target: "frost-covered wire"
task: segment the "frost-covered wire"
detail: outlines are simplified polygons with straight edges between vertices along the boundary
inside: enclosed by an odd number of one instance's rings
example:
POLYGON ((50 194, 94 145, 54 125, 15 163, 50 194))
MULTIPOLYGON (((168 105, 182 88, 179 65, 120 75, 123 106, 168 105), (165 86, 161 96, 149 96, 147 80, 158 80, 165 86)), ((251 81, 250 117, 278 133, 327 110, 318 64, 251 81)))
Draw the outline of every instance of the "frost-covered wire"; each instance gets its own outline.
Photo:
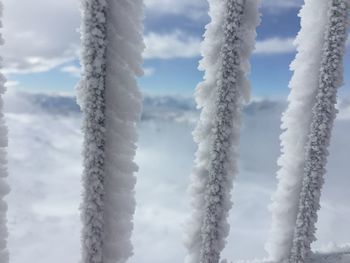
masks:
POLYGON ((84 160, 83 183, 83 202, 81 207, 83 224, 82 235, 82 259, 84 263, 123 263, 132 255, 131 234, 133 226, 132 220, 135 208, 134 192, 135 178, 133 174, 138 168, 133 161, 136 148, 136 124, 140 117, 141 105, 141 96, 138 90, 135 76, 142 74, 141 64, 142 60, 141 53, 143 49, 142 34, 143 4, 142 0, 82 0, 82 47, 81 62, 83 70, 82 79, 77 89, 79 103, 84 115, 83 123, 84 141, 83 154, 84 160))
POLYGON ((328 151, 327 149, 330 143, 333 125, 337 111, 335 106, 337 101, 337 91, 343 82, 343 60, 347 36, 349 5, 348 0, 330 0, 327 17, 328 22, 325 33, 325 40, 322 55, 322 60, 319 75, 319 83, 317 91, 316 100, 312 110, 312 121, 306 149, 304 174, 299 202, 299 207, 295 230, 290 263, 305 263, 309 259, 311 251, 311 245, 316 239, 315 233, 316 231, 317 213, 320 208, 320 202, 321 190, 324 180, 325 169, 327 162, 328 151))
POLYGON ((288 261, 290 256, 293 240, 294 231, 299 205, 299 199, 304 172, 305 160, 305 146, 307 143, 311 122, 312 114, 312 108, 314 104, 319 80, 319 71, 321 63, 322 51, 324 44, 324 34, 326 27, 326 20, 329 1, 309 0, 305 0, 305 3, 301 10, 299 15, 301 19, 301 29, 295 42, 297 49, 297 54, 295 59, 291 65, 291 69, 294 73, 289 85, 291 90, 288 98, 289 104, 287 109, 282 118, 282 124, 281 128, 284 130, 280 138, 282 154, 278 161, 280 168, 277 175, 278 181, 278 185, 277 190, 272 197, 273 201, 270 207, 272 215, 272 221, 269 236, 265 247, 268 253, 268 260, 276 262, 288 261))
POLYGON ((239 138, 241 123, 240 116, 243 103, 249 96, 249 84, 246 77, 249 71, 249 58, 255 45, 256 27, 259 23, 258 6, 258 0, 230 0, 224 1, 210 0, 210 15, 212 20, 206 29, 205 38, 202 48, 203 57, 199 68, 205 71, 204 81, 197 87, 196 96, 198 107, 202 109, 200 120, 194 134, 194 138, 198 145, 195 166, 192 178, 191 188, 193 213, 188 233, 187 246, 189 252, 185 262, 198 263, 215 263, 219 262, 221 252, 225 246, 226 238, 229 233, 229 226, 227 220, 229 212, 232 206, 231 197, 231 191, 234 177, 237 172, 237 161, 239 138))

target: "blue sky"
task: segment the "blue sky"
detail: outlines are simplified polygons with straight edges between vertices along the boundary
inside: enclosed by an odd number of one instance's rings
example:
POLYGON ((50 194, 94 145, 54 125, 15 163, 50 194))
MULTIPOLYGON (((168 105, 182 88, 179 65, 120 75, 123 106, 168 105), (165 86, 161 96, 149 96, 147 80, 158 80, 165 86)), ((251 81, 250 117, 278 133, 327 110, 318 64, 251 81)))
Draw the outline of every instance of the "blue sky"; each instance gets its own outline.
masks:
MULTIPOLYGON (((74 93, 74 87, 79 79, 79 35, 77 31, 80 21, 78 6, 78 1, 64 0, 57 4, 53 1, 33 0, 29 3, 23 3, 19 4, 20 0, 5 0, 4 36, 7 43, 3 50, 6 77, 10 80, 8 86, 27 91, 44 92, 74 93), (21 21, 16 23, 14 17, 22 17, 21 21), (41 13, 38 9, 47 11, 41 13)), ((202 78, 202 73, 196 69, 200 58, 199 44, 202 39, 205 24, 209 22, 207 1, 203 0, 184 1, 154 0, 146 0, 145 37, 146 47, 144 68, 146 75, 139 80, 141 88, 145 93, 155 95, 174 94, 186 96, 191 96, 197 84, 202 78)), ((253 97, 285 97, 288 93, 288 83, 291 76, 289 65, 295 55, 294 48, 291 43, 299 30, 299 19, 297 15, 301 5, 302 1, 270 0, 264 0, 261 8, 262 22, 258 29, 257 49, 251 60, 252 64, 252 71, 251 76, 253 97)))
MULTIPOLYGON (((198 61, 201 56, 195 56, 191 58, 181 59, 177 58, 165 60, 156 59, 146 60, 145 67, 154 68, 156 73, 160 73, 144 77, 140 80, 141 86, 148 92, 174 93, 191 94, 195 86, 202 79, 202 73, 197 70, 198 61)), ((272 51, 262 54, 257 54, 252 57, 252 72, 251 77, 254 88, 254 94, 258 96, 268 96, 272 94, 285 94, 290 74, 288 67, 290 62, 294 56, 294 49, 287 48, 285 51, 280 53, 272 51), (270 73, 273 69, 273 74, 270 73)), ((287 38, 294 38, 298 31, 299 19, 297 15, 299 7, 293 7, 291 8, 284 8, 277 11, 266 8, 262 8, 262 22, 258 29, 258 41, 262 41, 273 38, 280 38, 282 46, 287 38)), ((206 15, 197 20, 192 20, 181 15, 154 17, 150 14, 146 18, 145 24, 146 30, 146 36, 149 31, 153 31, 161 33, 172 32, 177 30, 181 30, 186 34, 201 39, 204 32, 204 26, 210 20, 206 15), (161 21, 170 21, 165 24, 161 21)))

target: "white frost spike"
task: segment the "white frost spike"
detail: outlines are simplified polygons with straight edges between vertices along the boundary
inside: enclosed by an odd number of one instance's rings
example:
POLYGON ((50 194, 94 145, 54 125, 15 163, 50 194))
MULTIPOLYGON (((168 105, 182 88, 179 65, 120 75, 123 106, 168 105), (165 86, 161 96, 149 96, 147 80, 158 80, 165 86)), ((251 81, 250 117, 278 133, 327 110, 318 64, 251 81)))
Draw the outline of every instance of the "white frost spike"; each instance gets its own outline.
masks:
POLYGON ((194 138, 198 146, 194 171, 192 175, 191 189, 193 213, 189 227, 186 243, 188 250, 187 263, 215 263, 219 262, 221 252, 225 246, 226 238, 230 232, 227 217, 232 206, 231 197, 231 191, 234 177, 237 172, 237 156, 241 121, 240 118, 242 103, 249 98, 249 84, 247 78, 249 70, 249 59, 255 45, 256 27, 260 21, 258 13, 258 0, 210 0, 210 15, 212 20, 206 28, 205 38, 202 48, 203 59, 200 64, 200 69, 205 71, 204 81, 197 86, 196 97, 198 107, 202 109, 200 120, 194 134, 194 138))
MULTIPOLYGON (((5 196, 9 193, 10 189, 6 181, 8 175, 7 166, 7 148, 8 144, 7 133, 8 133, 4 118, 3 109, 3 99, 2 97, 5 92, 5 84, 6 80, 4 76, 0 73, 0 263, 9 263, 9 253, 7 247, 7 239, 8 235, 7 222, 7 205, 4 199, 5 196)), ((0 17, 2 17, 3 7, 2 3, 0 1, 0 17)), ((0 44, 3 44, 3 39, 0 33, 0 44)))
POLYGON ((331 133, 336 115, 337 111, 335 107, 337 101, 336 97, 338 88, 342 85, 343 79, 343 59, 345 51, 345 45, 347 37, 348 15, 350 8, 349 4, 347 0, 329 0, 329 9, 327 17, 327 25, 322 56, 322 61, 319 73, 319 84, 315 103, 312 110, 312 120, 309 137, 306 149, 305 167, 299 204, 299 208, 294 235, 293 245, 290 263, 303 263, 307 262, 310 256, 312 242, 316 240, 315 233, 316 231, 317 213, 320 207, 320 199, 328 153, 327 149, 330 143, 331 133))
POLYGON ((142 74, 141 64, 142 60, 141 54, 143 50, 142 33, 143 5, 142 0, 82 0, 82 49, 81 62, 83 69, 82 79, 78 89, 78 100, 84 114, 83 129, 85 137, 83 154, 84 158, 82 219, 83 223, 82 238, 83 263, 124 263, 132 254, 131 234, 133 227, 132 221, 135 208, 134 192, 135 178, 133 174, 138 168, 133 161, 136 148, 135 143, 137 138, 136 129, 136 124, 140 117, 141 107, 141 97, 135 77, 142 74))
POLYGON ((318 84, 322 50, 324 43, 324 34, 326 27, 326 19, 328 7, 328 1, 310 0, 305 0, 305 3, 301 10, 299 15, 301 19, 301 29, 298 35, 295 43, 297 47, 297 55, 291 66, 294 73, 290 83, 291 92, 288 98, 289 104, 288 108, 284 114, 282 120, 282 128, 284 131, 281 137, 282 154, 278 162, 280 169, 277 177, 279 182, 277 190, 273 197, 273 202, 270 208, 272 213, 272 223, 268 240, 266 246, 269 261, 278 262, 289 260, 293 239, 295 224, 297 216, 299 204, 299 199, 304 171, 305 161, 305 146, 307 143, 309 131, 311 123, 312 107, 314 104, 318 84))

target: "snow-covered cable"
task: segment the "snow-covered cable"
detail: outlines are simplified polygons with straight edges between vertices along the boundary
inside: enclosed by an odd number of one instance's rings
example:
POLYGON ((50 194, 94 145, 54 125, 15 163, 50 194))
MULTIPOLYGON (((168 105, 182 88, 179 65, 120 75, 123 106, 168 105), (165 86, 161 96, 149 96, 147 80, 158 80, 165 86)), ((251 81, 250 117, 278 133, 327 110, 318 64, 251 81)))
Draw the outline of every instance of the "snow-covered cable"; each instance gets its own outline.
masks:
POLYGON ((186 230, 186 237, 185 244, 188 250, 188 254, 186 258, 187 263, 200 263, 200 252, 202 244, 202 237, 201 232, 202 222, 204 215, 204 208, 205 201, 204 196, 208 178, 208 165, 210 161, 210 145, 212 138, 211 132, 214 126, 213 117, 215 111, 214 102, 216 95, 216 84, 219 67, 219 56, 223 38, 223 31, 221 30, 223 23, 223 15, 225 7, 224 1, 209 0, 209 14, 211 18, 211 22, 206 27, 205 38, 201 47, 203 58, 200 62, 199 69, 204 71, 204 81, 198 85, 195 96, 198 108, 201 108, 200 120, 193 134, 194 140, 198 146, 196 154, 195 166, 192 173, 189 191, 191 196, 191 202, 192 214, 186 230))
POLYGON ((205 71, 204 81, 197 86, 196 97, 198 107, 202 109, 200 120, 194 134, 194 138, 198 145, 194 171, 192 175, 191 189, 192 197, 192 206, 194 210, 189 228, 187 246, 189 252, 185 262, 198 263, 215 263, 219 262, 221 252, 225 246, 226 238, 230 232, 227 217, 232 206, 231 197, 231 191, 234 177, 237 172, 237 161, 239 138, 241 122, 240 118, 243 101, 248 100, 250 87, 247 78, 249 71, 249 59, 255 45, 256 27, 260 21, 258 13, 258 1, 254 0, 209 0, 211 21, 206 28, 205 39, 202 48, 203 57, 199 68, 205 71))
POLYGON ((105 229, 104 250, 104 263, 124 263, 133 254, 133 248, 131 242, 131 236, 133 228, 133 218, 135 207, 134 189, 136 181, 134 174, 139 167, 133 162, 136 151, 136 144, 137 136, 136 125, 141 116, 142 98, 135 76, 142 75, 142 52, 144 48, 142 36, 143 4, 143 0, 109 0, 107 33, 108 46, 107 50, 106 93, 106 122, 105 171, 105 216, 104 225, 105 229))
POLYGON ((81 29, 82 39, 82 47, 81 62, 83 70, 82 73, 82 79, 78 87, 78 101, 84 114, 83 125, 84 138, 83 155, 84 160, 83 183, 84 190, 83 195, 82 211, 81 215, 83 224, 82 235, 82 263, 103 263, 103 255, 104 221, 104 198, 105 192, 104 188, 105 176, 105 171, 104 167, 106 138, 105 133, 105 85, 106 63, 106 48, 107 44, 106 37, 107 27, 106 23, 107 3, 103 0, 82 0, 82 14, 83 20, 81 29))
POLYGON ((83 19, 81 31, 82 37, 82 49, 81 62, 83 70, 82 79, 77 89, 79 103, 84 114, 83 131, 85 136, 83 153, 84 159, 82 219, 83 223, 82 236, 82 262, 87 263, 123 263, 132 255, 131 234, 133 226, 132 221, 135 207, 134 192, 135 178, 133 174, 137 168, 133 161, 136 147, 136 123, 139 119, 141 108, 141 96, 138 90, 135 76, 142 74, 141 64, 142 60, 141 54, 143 49, 142 34, 143 5, 142 0, 82 0, 82 15, 83 19))
MULTIPOLYGON (((3 95, 5 92, 5 84, 6 80, 4 76, 0 73, 0 263, 9 263, 9 254, 7 246, 8 231, 7 224, 7 205, 4 197, 9 193, 10 189, 6 181, 8 175, 7 166, 7 160, 8 132, 3 112, 3 95)), ((0 1, 0 19, 2 16, 3 10, 3 6, 0 1)), ((4 42, 0 33, 0 44, 2 45, 4 42)), ((1 21, 0 22, 0 26, 2 26, 1 21)), ((1 59, 0 61, 1 65, 2 63, 1 59)))
POLYGON ((325 169, 327 161, 328 151, 327 149, 330 143, 331 135, 332 130, 337 111, 335 106, 337 101, 337 91, 343 82, 343 60, 347 36, 349 5, 348 0, 330 0, 329 5, 327 19, 328 20, 325 35, 325 39, 319 76, 319 84, 315 104, 312 110, 312 121, 306 151, 304 174, 300 196, 299 207, 294 236, 293 245, 290 262, 293 263, 305 263, 309 258, 311 251, 311 244, 316 240, 315 233, 316 231, 317 213, 320 207, 320 200, 321 190, 324 180, 325 169))
POLYGON ((273 202, 270 208, 272 213, 272 222, 270 232, 266 246, 265 246, 268 253, 268 259, 275 262, 287 261, 290 256, 296 219, 298 211, 300 193, 304 171, 305 159, 305 148, 311 123, 312 108, 315 102, 316 91, 318 86, 319 74, 322 50, 324 43, 324 34, 326 27, 326 21, 328 5, 329 1, 309 0, 305 0, 305 3, 301 10, 299 15, 301 19, 301 29, 295 42, 297 49, 297 55, 291 66, 294 73, 289 86, 292 89, 288 98, 289 105, 282 118, 282 128, 284 131, 280 138, 282 154, 278 161, 280 167, 277 178, 279 182, 277 190, 273 196, 273 202))

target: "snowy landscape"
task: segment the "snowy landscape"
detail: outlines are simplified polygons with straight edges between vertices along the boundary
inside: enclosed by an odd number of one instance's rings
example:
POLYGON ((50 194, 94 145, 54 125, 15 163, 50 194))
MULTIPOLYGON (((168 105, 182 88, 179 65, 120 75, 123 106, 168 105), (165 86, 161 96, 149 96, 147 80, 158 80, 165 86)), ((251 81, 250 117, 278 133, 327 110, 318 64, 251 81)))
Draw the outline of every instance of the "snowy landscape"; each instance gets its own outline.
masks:
POLYGON ((33 0, 23 3, 18 0, 1 0, 0 7, 2 23, 0 56, 2 61, 0 79, 0 263, 37 262, 130 263, 350 263, 350 254, 348 154, 350 143, 349 47, 350 0, 196 0, 192 1, 144 0, 65 0, 59 1, 33 0))

